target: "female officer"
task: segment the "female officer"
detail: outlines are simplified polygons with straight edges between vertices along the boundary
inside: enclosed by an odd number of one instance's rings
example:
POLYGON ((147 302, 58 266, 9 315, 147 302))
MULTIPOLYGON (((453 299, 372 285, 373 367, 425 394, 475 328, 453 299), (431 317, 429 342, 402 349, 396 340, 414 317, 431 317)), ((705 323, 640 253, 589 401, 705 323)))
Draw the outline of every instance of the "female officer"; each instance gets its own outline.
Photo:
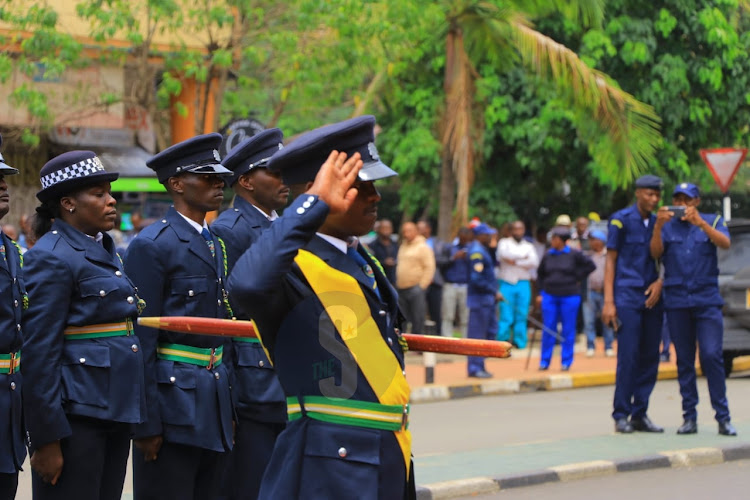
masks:
POLYGON ((143 362, 139 341, 133 334, 133 320, 138 314, 140 305, 137 290, 126 276, 108 231, 113 228, 116 216, 115 202, 109 185, 119 174, 106 172, 99 158, 91 151, 70 151, 49 161, 40 172, 42 188, 36 195, 41 202, 34 230, 40 240, 25 255, 25 270, 30 304, 22 322, 25 333, 23 375, 25 379, 24 405, 31 457, 34 499, 120 499, 126 468, 132 424, 142 422, 145 409, 143 362))

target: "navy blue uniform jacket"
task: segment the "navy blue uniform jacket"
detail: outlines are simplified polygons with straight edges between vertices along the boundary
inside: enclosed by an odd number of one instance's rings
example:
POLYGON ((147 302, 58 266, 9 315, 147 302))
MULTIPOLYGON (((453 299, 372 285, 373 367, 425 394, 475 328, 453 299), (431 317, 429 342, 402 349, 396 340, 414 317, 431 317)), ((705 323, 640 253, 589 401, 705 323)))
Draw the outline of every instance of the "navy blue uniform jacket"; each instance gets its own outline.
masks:
MULTIPOLYGON (((234 380, 232 388, 235 406, 239 416, 265 422, 285 422, 287 418, 285 395, 273 368, 260 344, 238 341, 233 342, 234 380)), ((212 231, 224 241, 227 250, 229 275, 240 256, 259 238, 262 231, 270 227, 271 223, 260 211, 243 198, 236 196, 234 202, 234 208, 225 211, 215 220, 211 227, 212 231)), ((246 314, 241 313, 237 305, 233 303, 234 314, 240 319, 250 319, 246 314)))
POLYGON ((135 320, 138 314, 136 289, 125 274, 111 238, 105 233, 101 244, 59 219, 52 227, 25 255, 24 269, 29 297, 29 306, 23 317, 24 340, 22 366, 25 381, 24 394, 24 408, 31 450, 72 435, 66 414, 127 423, 141 423, 145 417, 144 370, 142 352, 138 338, 132 335, 92 339, 66 339, 64 331, 67 326, 81 326, 124 322, 128 318, 135 320))
MULTIPOLYGON (((148 416, 144 423, 136 427, 136 438, 162 435, 166 441, 218 451, 229 451, 232 445, 232 410, 229 380, 231 363, 224 362, 212 370, 197 365, 156 358, 157 343, 181 344, 201 348, 215 348, 230 343, 221 337, 179 333, 138 326, 136 331, 143 345, 147 385, 148 416)), ((225 279, 220 242, 214 237, 216 256, 212 256, 206 241, 172 206, 165 218, 143 229, 130 244, 125 259, 125 268, 138 288, 140 296, 147 301, 143 316, 192 316, 218 318, 226 318, 222 292, 225 279)), ((228 361, 227 352, 223 361, 228 361)))
MULTIPOLYGON (((6 260, 0 259, 0 354, 16 353, 22 346, 21 320, 23 307, 23 298, 26 293, 22 269, 20 252, 9 237, 0 232, 1 242, 5 247, 6 260)), ((22 374, 18 372, 12 374, 0 374, 0 437, 0 473, 11 474, 19 470, 26 456, 22 418, 22 374)))
POLYGON ((498 290, 497 280, 494 273, 494 261, 488 249, 482 244, 477 241, 473 241, 469 245, 467 250, 471 267, 468 285, 467 307, 472 308, 476 308, 486 306, 494 306, 496 293, 498 290))
MULTIPOLYGON (((369 305, 372 317, 397 360, 403 369, 403 355, 395 329, 399 317, 396 293, 378 267, 360 247, 360 254, 372 265, 381 297, 381 301, 354 260, 315 234, 328 214, 328 206, 313 196, 301 195, 285 212, 237 262, 230 277, 230 293, 247 314, 254 318, 287 396, 316 396, 336 394, 345 399, 378 402, 377 397, 346 345, 327 319, 323 306, 293 260, 300 248, 305 248, 332 267, 356 278, 369 305)), ((260 499, 320 498, 399 499, 406 495, 407 481, 403 454, 393 432, 331 423, 304 418, 290 422, 277 441, 261 488, 260 499)))

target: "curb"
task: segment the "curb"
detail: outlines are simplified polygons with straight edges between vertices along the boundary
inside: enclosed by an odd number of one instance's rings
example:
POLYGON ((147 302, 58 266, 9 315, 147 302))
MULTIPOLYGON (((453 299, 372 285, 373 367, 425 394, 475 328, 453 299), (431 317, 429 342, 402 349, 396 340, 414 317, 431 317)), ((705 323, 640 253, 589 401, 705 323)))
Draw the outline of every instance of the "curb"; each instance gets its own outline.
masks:
POLYGON ((601 460, 557 466, 546 469, 496 477, 481 477, 441 482, 417 487, 417 500, 435 500, 450 499, 496 492, 516 488, 556 482, 563 482, 598 477, 624 472, 629 472, 663 468, 676 468, 718 464, 737 460, 750 459, 750 443, 716 448, 698 448, 666 451, 656 454, 614 461, 601 460))
MULTIPOLYGON (((479 383, 456 385, 428 385, 412 388, 410 399, 411 403, 421 403, 441 401, 487 395, 494 395, 513 394, 527 392, 561 390, 568 389, 612 385, 615 381, 615 371, 567 374, 536 375, 525 378, 492 380, 479 383)), ((660 366, 658 374, 658 380, 677 379, 677 366, 660 366)), ((750 356, 743 356, 733 359, 733 372, 750 370, 750 356)), ((697 366, 697 374, 702 376, 702 371, 697 366)))

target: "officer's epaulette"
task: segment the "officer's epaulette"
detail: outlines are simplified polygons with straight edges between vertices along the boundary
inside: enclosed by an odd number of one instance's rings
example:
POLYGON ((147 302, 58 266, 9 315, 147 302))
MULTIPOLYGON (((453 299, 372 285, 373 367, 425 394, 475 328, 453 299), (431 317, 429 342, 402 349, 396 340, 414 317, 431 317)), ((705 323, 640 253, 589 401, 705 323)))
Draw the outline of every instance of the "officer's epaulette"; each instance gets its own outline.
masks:
POLYGON ((234 227, 239 221, 242 217, 242 212, 238 209, 234 208, 227 211, 227 215, 222 222, 229 227, 234 227))
POLYGON ((138 237, 144 237, 153 240, 155 239, 170 225, 168 219, 162 219, 148 226, 141 231, 138 235, 138 237))

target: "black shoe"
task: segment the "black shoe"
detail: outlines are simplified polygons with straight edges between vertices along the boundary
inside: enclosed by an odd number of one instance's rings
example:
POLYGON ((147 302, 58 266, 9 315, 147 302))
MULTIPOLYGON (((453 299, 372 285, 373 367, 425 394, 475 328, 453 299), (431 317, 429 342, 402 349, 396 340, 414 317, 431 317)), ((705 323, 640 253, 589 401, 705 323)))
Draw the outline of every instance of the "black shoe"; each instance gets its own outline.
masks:
POLYGON ((733 425, 732 425, 730 421, 725 421, 723 422, 719 422, 718 427, 718 431, 720 435, 731 436, 736 436, 737 432, 733 425))
POLYGON ((632 426, 628 421, 627 418, 621 418, 616 420, 615 425, 615 432, 620 433, 632 433, 634 430, 632 426))
POLYGON ((683 424, 678 428, 677 433, 679 435, 692 434, 696 434, 698 430, 696 420, 690 419, 685 419, 683 424))
POLYGON ((492 378, 493 376, 492 374, 484 370, 482 370, 469 375, 469 377, 476 378, 492 378))
POLYGON ((631 418, 630 424, 635 431, 643 432, 658 433, 663 433, 664 429, 661 427, 656 425, 645 415, 640 418, 631 418))

